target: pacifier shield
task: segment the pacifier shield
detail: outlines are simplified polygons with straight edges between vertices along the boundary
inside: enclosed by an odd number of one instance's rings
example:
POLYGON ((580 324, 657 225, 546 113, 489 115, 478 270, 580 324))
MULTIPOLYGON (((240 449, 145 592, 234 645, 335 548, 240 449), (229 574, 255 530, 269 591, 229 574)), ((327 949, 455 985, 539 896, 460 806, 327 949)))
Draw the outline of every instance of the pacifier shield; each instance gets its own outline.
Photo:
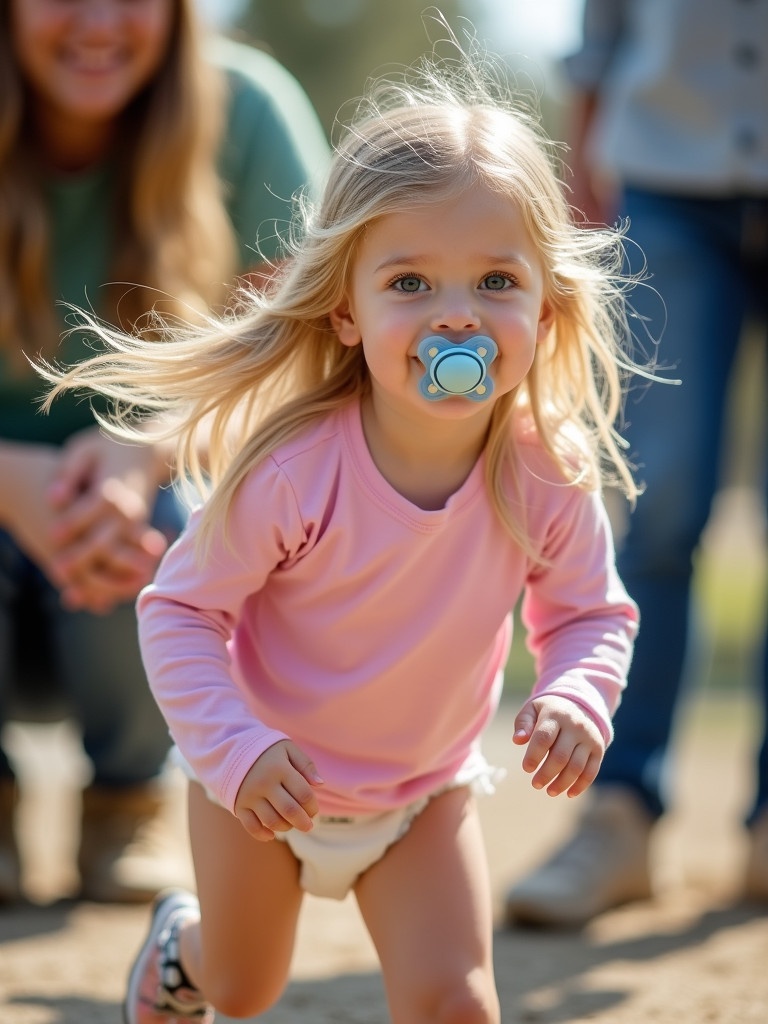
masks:
POLYGON ((481 359, 473 353, 462 351, 445 351, 434 363, 432 369, 432 376, 436 383, 445 391, 452 394, 463 394, 473 390, 480 384, 485 373, 485 368, 481 359))
POLYGON ((439 336, 430 336, 421 341, 417 350, 418 357, 425 364, 426 372, 420 383, 420 390, 425 399, 440 400, 448 397, 461 396, 474 401, 483 401, 493 392, 493 381, 488 375, 488 367, 499 352, 494 341, 486 336, 475 336, 459 346, 439 336))

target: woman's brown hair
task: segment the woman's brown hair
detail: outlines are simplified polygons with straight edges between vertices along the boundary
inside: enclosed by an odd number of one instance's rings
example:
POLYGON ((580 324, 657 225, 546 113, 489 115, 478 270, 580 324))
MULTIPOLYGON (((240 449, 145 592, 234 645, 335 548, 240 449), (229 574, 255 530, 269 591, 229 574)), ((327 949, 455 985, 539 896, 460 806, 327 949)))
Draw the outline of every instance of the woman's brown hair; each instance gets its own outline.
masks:
MULTIPOLYGON (((223 189, 216 166, 225 113, 225 80, 201 53, 201 31, 192 0, 176 0, 168 51, 155 77, 121 114, 118 150, 111 155, 118 172, 113 229, 119 244, 103 274, 104 283, 119 282, 121 287, 103 289, 107 307, 97 311, 110 321, 128 328, 156 306, 166 315, 189 315, 221 301, 235 272, 235 236, 223 202, 223 189)), ((44 169, 28 115, 29 96, 12 47, 11 0, 0 0, 0 352, 6 352, 9 364, 23 371, 27 364, 22 355, 52 355, 58 343, 60 326, 53 303, 49 278, 50 227, 43 194, 44 169)))

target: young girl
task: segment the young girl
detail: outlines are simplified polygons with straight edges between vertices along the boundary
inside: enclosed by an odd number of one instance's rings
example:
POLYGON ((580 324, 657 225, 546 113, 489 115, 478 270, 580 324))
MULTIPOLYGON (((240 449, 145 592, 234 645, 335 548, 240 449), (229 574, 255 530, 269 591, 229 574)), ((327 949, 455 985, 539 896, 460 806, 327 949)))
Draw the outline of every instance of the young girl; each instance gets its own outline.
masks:
POLYGON ((194 455, 196 430, 205 419, 211 432, 210 494, 139 599, 140 637, 151 684, 190 778, 190 827, 198 893, 171 892, 157 901, 151 928, 130 975, 126 1006, 128 1024, 213 1019, 214 1007, 231 1016, 258 1015, 277 1000, 285 986, 303 891, 338 898, 353 890, 381 960, 392 1019, 400 1024, 499 1021, 491 951, 491 904, 474 791, 491 789, 493 771, 480 754, 480 735, 496 709, 510 637, 510 612, 519 596, 537 666, 537 684, 515 722, 514 742, 527 747, 522 763, 538 790, 577 797, 597 775, 627 671, 638 616, 615 572, 611 536, 600 494, 602 469, 634 491, 611 426, 620 400, 622 302, 620 237, 575 228, 545 145, 531 122, 483 86, 472 57, 455 74, 428 67, 417 80, 379 84, 340 144, 321 204, 309 217, 275 290, 237 315, 199 330, 171 330, 162 344, 93 327, 112 350, 64 373, 45 371, 59 391, 92 386, 117 401, 113 422, 130 438, 143 438, 133 408, 166 414, 166 435, 179 438, 178 476, 207 484, 194 455))

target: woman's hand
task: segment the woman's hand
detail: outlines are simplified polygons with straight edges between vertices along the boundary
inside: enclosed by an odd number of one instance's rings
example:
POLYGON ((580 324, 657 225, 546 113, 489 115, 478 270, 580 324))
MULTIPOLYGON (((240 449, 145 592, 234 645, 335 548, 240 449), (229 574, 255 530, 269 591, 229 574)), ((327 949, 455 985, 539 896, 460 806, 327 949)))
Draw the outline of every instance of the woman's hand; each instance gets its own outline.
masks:
POLYGON ((60 591, 63 604, 101 614, 134 597, 151 578, 168 543, 164 536, 149 526, 147 519, 159 481, 157 456, 140 448, 121 445, 90 430, 75 436, 63 450, 52 446, 0 441, 0 476, 11 484, 0 489, 0 525, 11 534, 17 544, 60 591))
POLYGON ((529 701, 516 717, 513 741, 519 745, 528 744, 521 766, 527 773, 535 773, 531 784, 537 789, 545 789, 551 797, 565 792, 572 798, 585 791, 596 777, 607 745, 594 719, 578 704, 566 698, 554 696, 542 696, 529 701))
POLYGON ((87 608, 92 611, 106 612, 119 603, 133 598, 152 579, 158 563, 167 546, 167 538, 148 524, 160 480, 158 457, 151 447, 123 444, 105 435, 96 427, 75 434, 64 446, 46 496, 54 513, 50 534, 55 549, 50 564, 53 581, 61 588, 62 601, 70 608, 87 608))
POLYGON ((258 841, 274 840, 276 832, 287 832, 294 827, 306 833, 314 827, 312 820, 319 811, 313 788, 323 782, 311 760, 291 741, 283 740, 268 748, 256 761, 241 784, 235 803, 235 814, 248 833, 258 841))
POLYGON ((0 449, 0 470, 5 481, 0 491, 0 526, 10 534, 19 548, 50 578, 52 574, 51 566, 56 549, 51 536, 55 513, 46 499, 47 492, 55 473, 58 460, 58 449, 47 445, 4 443, 0 449))

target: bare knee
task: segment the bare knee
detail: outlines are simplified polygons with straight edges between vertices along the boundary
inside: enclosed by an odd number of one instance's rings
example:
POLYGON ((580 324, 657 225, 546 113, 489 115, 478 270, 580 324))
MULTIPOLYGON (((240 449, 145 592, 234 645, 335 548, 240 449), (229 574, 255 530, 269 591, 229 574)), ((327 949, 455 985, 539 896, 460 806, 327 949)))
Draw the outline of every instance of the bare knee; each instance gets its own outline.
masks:
POLYGON ((496 994, 475 991, 469 988, 454 990, 445 994, 435 1008, 434 1015, 430 1018, 437 1024, 497 1024, 500 1019, 498 1001, 496 994))
POLYGON ((423 995, 419 1006, 420 1019, 436 1024, 500 1024, 500 1011, 497 994, 491 978, 465 978, 453 979, 423 995))
POLYGON ((267 978, 224 978, 219 975, 216 981, 206 986, 205 997, 219 1013, 236 1019, 254 1017, 264 1013, 272 1007, 280 998, 284 989, 284 982, 276 983, 267 978))

